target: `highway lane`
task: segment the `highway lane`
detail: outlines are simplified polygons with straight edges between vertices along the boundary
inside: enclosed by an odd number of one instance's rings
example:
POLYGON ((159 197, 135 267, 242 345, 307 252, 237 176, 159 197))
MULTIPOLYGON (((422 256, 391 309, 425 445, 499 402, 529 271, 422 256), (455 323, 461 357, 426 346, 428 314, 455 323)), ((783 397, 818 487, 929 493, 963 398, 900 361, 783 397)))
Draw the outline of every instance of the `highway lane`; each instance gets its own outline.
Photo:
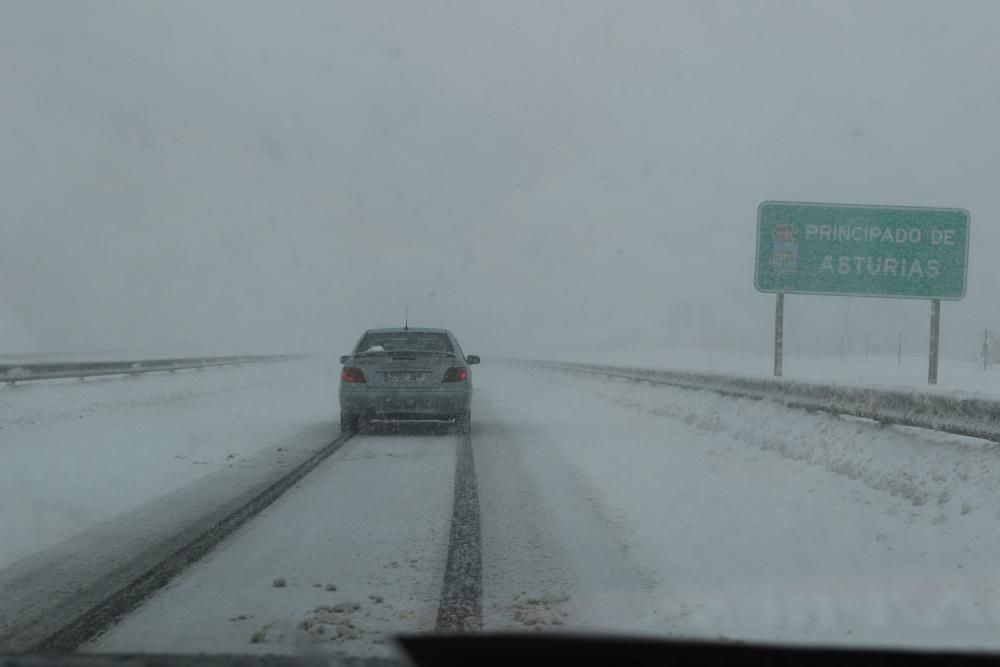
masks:
POLYGON ((356 436, 290 492, 92 646, 93 651, 296 653, 312 643, 358 655, 386 654, 385 635, 402 628, 434 629, 448 541, 455 457, 455 435, 430 432, 356 436))
MULTIPOLYGON (((702 393, 488 363, 477 369, 471 449, 477 486, 481 548, 481 612, 483 629, 603 631, 820 643, 1000 646, 1000 591, 991 561, 999 545, 989 512, 969 512, 941 522, 942 505, 924 506, 839 469, 792 457, 739 428, 762 406, 702 393)), ((388 655, 391 634, 434 629, 446 583, 457 458, 463 440, 454 432, 402 427, 355 437, 284 498, 89 648, 93 651, 332 652, 361 656, 388 655)), ((780 424, 811 427, 820 443, 863 437, 867 446, 897 447, 901 434, 828 416, 786 411, 775 415, 780 424)))

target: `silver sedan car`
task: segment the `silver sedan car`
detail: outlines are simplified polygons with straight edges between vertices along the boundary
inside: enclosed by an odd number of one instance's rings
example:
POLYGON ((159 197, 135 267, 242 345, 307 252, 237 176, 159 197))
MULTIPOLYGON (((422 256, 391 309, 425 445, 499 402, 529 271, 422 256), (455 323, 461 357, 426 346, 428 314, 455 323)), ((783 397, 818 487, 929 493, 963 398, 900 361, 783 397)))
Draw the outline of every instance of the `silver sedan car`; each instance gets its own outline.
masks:
POLYGON ((454 335, 446 329, 410 328, 374 329, 365 332, 351 354, 339 358, 343 366, 339 391, 342 430, 357 431, 364 420, 380 419, 454 420, 464 430, 468 429, 471 418, 472 379, 469 366, 480 362, 476 355, 464 355, 454 335))

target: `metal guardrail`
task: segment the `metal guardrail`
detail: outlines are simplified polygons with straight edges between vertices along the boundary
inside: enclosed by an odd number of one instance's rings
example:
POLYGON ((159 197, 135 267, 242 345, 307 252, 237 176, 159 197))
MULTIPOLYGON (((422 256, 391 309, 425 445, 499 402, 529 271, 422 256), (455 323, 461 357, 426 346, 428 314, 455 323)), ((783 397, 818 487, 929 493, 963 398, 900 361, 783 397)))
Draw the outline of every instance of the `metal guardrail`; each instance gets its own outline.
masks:
POLYGON ((0 382, 5 382, 12 385, 18 382, 41 380, 80 378, 113 375, 122 375, 214 367, 293 360, 304 358, 310 355, 248 355, 236 356, 160 359, 116 361, 70 362, 0 364, 0 382))
POLYGON ((874 420, 882 423, 909 426, 1000 442, 1000 401, 966 395, 875 387, 863 387, 711 373, 652 369, 566 362, 527 361, 522 363, 555 369, 642 381, 691 389, 706 390, 729 396, 775 401, 789 407, 832 413, 874 420))

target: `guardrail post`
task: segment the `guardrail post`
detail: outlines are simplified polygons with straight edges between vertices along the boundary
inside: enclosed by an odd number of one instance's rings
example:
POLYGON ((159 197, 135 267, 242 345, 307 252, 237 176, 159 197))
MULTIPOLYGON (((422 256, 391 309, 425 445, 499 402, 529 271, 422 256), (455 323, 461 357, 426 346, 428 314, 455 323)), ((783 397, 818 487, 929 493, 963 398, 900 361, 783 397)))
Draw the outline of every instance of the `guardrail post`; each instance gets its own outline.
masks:
POLYGON ((784 293, 779 292, 776 296, 775 325, 774 344, 774 377, 781 377, 783 369, 783 335, 784 293))
POLYGON ((928 385, 936 385, 938 378, 939 344, 940 328, 940 300, 934 298, 931 302, 931 319, 928 380, 928 385))

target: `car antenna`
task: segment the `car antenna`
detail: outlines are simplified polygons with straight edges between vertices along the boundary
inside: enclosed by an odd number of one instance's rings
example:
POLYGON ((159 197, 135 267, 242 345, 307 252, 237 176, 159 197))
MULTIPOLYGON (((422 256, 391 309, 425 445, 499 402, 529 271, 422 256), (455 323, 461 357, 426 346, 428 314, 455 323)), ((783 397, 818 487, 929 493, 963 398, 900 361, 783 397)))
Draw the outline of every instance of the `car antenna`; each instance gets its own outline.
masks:
POLYGON ((408 330, 408 308, 407 306, 405 310, 404 321, 404 330, 408 330))

